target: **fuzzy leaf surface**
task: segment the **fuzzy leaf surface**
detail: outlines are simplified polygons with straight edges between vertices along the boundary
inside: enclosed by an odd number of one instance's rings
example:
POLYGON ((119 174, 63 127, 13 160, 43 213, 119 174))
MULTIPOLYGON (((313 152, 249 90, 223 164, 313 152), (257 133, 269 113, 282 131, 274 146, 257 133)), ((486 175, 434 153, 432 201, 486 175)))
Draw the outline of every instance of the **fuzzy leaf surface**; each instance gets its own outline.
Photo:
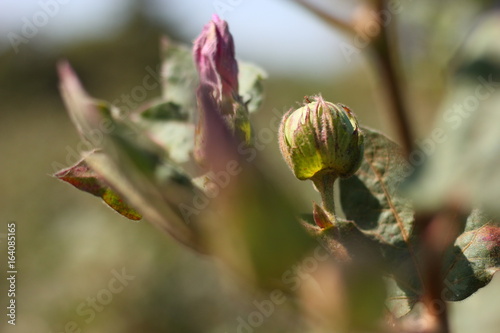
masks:
MULTIPOLYGON (((163 99, 168 102, 174 103, 180 108, 182 113, 192 118, 196 112, 196 88, 198 85, 198 74, 193 60, 191 51, 187 46, 165 39, 162 43, 162 54, 163 60, 162 71, 163 93, 163 99)), ((238 68, 239 94, 247 105, 249 112, 254 112, 259 108, 263 100, 263 82, 267 77, 266 72, 256 65, 240 61, 238 61, 238 68)))
POLYGON ((463 300, 473 294, 476 290, 485 286, 490 282, 493 276, 500 268, 500 223, 479 209, 475 209, 468 218, 466 223, 464 232, 457 238, 454 245, 448 252, 445 258, 444 270, 443 274, 445 277, 445 294, 446 300, 455 301, 463 300))
POLYGON ((412 238, 413 220, 413 210, 409 201, 400 195, 398 191, 400 183, 404 180, 407 166, 398 145, 376 131, 364 128, 363 132, 365 136, 365 149, 363 162, 355 175, 340 182, 342 207, 348 220, 355 221, 356 226, 370 239, 378 244, 378 249, 389 267, 393 267, 393 271, 388 272, 388 297, 387 306, 395 315, 400 316, 407 313, 418 300, 422 288, 422 284, 415 264, 416 256, 412 238))
MULTIPOLYGON (((398 317, 407 314, 416 302, 420 300, 423 294, 421 273, 418 268, 420 251, 418 237, 414 231, 413 209, 410 201, 401 195, 400 184, 405 178, 409 169, 400 151, 399 146, 381 134, 365 128, 365 155, 362 165, 353 177, 341 180, 341 203, 346 216, 364 236, 372 249, 376 248, 382 259, 386 275, 388 298, 386 303, 389 310, 398 317)), ((500 231, 498 222, 479 210, 474 210, 467 219, 464 229, 447 252, 443 263, 444 289, 442 294, 445 301, 456 301, 464 299, 489 283, 493 275, 500 266, 500 231)))

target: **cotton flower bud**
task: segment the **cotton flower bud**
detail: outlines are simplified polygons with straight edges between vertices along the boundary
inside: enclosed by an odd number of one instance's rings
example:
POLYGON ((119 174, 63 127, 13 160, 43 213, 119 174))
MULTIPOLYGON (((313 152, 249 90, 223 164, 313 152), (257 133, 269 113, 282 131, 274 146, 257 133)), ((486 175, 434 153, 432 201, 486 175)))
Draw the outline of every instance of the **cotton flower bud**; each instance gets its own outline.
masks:
POLYGON ((316 96, 312 101, 306 100, 306 104, 295 111, 291 110, 285 114, 281 122, 279 135, 280 147, 283 157, 297 178, 301 180, 310 179, 315 176, 327 173, 335 177, 347 178, 354 174, 359 167, 363 156, 363 136, 360 131, 356 117, 346 105, 326 102, 321 96, 316 96))
POLYGON ((199 76, 198 100, 199 108, 199 115, 194 154, 196 159, 203 164, 207 161, 207 139, 206 118, 210 113, 219 115, 224 121, 231 133, 238 139, 251 146, 252 138, 252 131, 249 119, 249 110, 239 94, 238 65, 235 55, 235 50, 233 38, 229 30, 227 22, 214 15, 211 21, 204 27, 202 32, 194 42, 193 51, 194 60, 199 76))

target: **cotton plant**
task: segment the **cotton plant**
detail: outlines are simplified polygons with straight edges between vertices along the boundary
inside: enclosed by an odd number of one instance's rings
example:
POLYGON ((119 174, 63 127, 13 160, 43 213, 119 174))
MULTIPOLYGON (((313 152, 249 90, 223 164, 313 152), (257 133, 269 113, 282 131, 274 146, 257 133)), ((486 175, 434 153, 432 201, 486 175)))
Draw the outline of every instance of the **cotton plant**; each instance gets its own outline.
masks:
MULTIPOLYGON (((487 209, 477 200, 465 209, 451 210, 445 198, 453 178, 439 192, 438 207, 428 208, 425 199, 434 164, 417 175, 409 162, 409 146, 399 145, 383 134, 360 124, 350 107, 321 95, 305 97, 301 105, 284 113, 277 138, 284 161, 298 181, 310 181, 322 198, 319 204, 311 200, 309 213, 298 211, 294 194, 287 193, 262 167, 267 163, 253 145, 256 130, 251 123, 251 114, 261 108, 265 72, 256 66, 236 60, 234 42, 227 23, 215 15, 190 48, 165 38, 162 42, 162 97, 128 113, 108 103, 89 96, 68 63, 59 64, 62 97, 82 140, 93 142, 94 149, 84 153, 78 163, 56 173, 55 177, 96 196, 126 218, 137 221, 143 218, 190 250, 217 258, 247 284, 263 290, 281 290, 300 304, 296 312, 308 322, 310 331, 370 332, 421 331, 419 327, 409 325, 408 315, 419 302, 425 309, 418 312, 428 332, 448 332, 445 302, 463 300, 489 283, 500 264, 500 230, 495 209, 487 209), (319 250, 329 254, 311 274, 317 287, 291 288, 287 281, 290 268, 319 250), (336 213, 334 189, 337 182, 340 189, 340 201, 345 218, 336 213), (97 141, 90 138, 103 124, 108 128, 97 141), (241 151, 253 150, 250 158, 241 151)), ((374 45, 381 56, 385 43, 381 38, 374 45)), ((477 59, 464 61, 464 68, 477 59)), ((437 169, 445 164, 436 159, 437 169)))

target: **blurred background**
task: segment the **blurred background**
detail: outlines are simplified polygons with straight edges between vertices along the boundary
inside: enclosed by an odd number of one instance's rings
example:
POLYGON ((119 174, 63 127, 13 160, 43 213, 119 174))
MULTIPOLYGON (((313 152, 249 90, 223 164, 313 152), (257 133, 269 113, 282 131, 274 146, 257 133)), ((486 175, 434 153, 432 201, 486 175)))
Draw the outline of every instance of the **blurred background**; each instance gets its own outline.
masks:
MULTIPOLYGON (((274 109, 284 112, 308 95, 320 93, 329 101, 346 103, 354 110, 362 124, 381 130, 393 137, 394 131, 385 112, 386 102, 367 49, 358 47, 354 53, 346 54, 345 45, 351 45, 352 41, 291 0, 176 0, 127 1, 123 0, 1 0, 0 5, 0 235, 2 271, 6 263, 5 245, 8 222, 17 222, 17 325, 7 325, 5 313, 1 313, 0 332, 134 332, 236 332, 241 318, 255 310, 254 297, 233 291, 241 287, 229 278, 221 278, 215 261, 197 255, 175 243, 145 222, 133 223, 117 214, 95 198, 50 177, 57 167, 68 166, 67 157, 80 141, 67 115, 58 92, 57 62, 67 58, 91 95, 109 101, 120 99, 141 84, 149 69, 156 69, 159 64, 159 40, 162 35, 190 44, 215 12, 228 21, 235 40, 237 58, 261 65, 268 73, 265 104, 253 120, 256 128, 268 125, 274 109), (125 280, 115 283, 117 275, 128 276, 125 280)), ((432 129, 433 117, 443 94, 448 63, 481 12, 481 1, 421 1, 402 1, 402 10, 392 18, 397 19, 405 90, 410 106, 412 124, 421 138, 432 129)), ((465 301, 451 306, 453 332, 497 332, 500 321, 496 314, 500 290, 500 279, 496 278, 490 285, 465 301)), ((263 152, 270 158, 277 178, 305 197, 315 194, 309 184, 295 180, 283 164, 276 143, 270 143, 263 152)), ((354 16, 357 1, 310 1, 342 18, 354 16)), ((286 303, 255 332, 281 332, 293 305, 286 303)), ((0 286, 0 309, 7 307, 6 281, 3 277, 0 286)), ((149 91, 138 103, 159 96, 160 88, 149 91)), ((292 320, 283 332, 300 332, 300 327, 292 320)), ((305 200, 304 210, 311 204, 305 200)))

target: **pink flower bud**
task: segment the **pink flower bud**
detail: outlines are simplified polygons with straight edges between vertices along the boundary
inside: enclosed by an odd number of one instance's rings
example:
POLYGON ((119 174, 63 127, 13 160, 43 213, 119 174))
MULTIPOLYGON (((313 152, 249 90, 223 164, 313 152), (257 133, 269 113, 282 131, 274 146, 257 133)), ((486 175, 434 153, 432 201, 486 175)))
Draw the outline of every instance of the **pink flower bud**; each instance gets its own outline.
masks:
POLYGON ((202 164, 206 163, 207 145, 207 138, 213 129, 208 128, 209 121, 204 118, 216 115, 220 116, 231 133, 235 138, 250 145, 251 139, 251 128, 248 109, 238 93, 238 66, 235 56, 234 43, 226 22, 214 15, 212 19, 204 28, 201 34, 194 42, 193 53, 196 66, 198 71, 200 83, 198 90, 198 98, 199 114, 195 145, 195 158, 202 164))
POLYGON ((200 77, 200 84, 204 85, 206 84, 212 86, 220 97, 233 97, 233 95, 238 95, 238 66, 235 57, 234 43, 226 22, 222 20, 215 14, 212 19, 204 28, 200 36, 196 39, 193 50, 195 61, 200 77))

